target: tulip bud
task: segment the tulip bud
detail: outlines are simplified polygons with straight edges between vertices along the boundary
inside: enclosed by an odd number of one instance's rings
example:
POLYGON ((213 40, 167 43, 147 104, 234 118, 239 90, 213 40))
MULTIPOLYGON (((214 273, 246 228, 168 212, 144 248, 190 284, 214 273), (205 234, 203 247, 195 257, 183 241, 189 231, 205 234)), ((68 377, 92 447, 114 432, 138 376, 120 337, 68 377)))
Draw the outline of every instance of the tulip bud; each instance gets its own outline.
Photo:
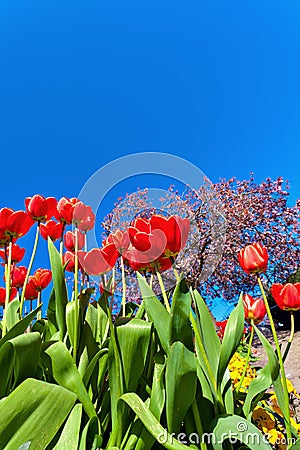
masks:
POLYGON ((275 301, 279 307, 284 310, 296 311, 300 309, 300 283, 288 283, 284 285, 278 283, 274 283, 271 288, 271 293, 275 301))
POLYGON ((243 302, 244 308, 245 318, 249 323, 253 320, 255 324, 259 324, 263 319, 266 314, 266 308, 263 299, 259 298, 255 299, 251 296, 249 294, 245 294, 243 297, 243 302))
POLYGON ((268 261, 268 254, 266 248, 259 243, 254 243, 247 246, 239 251, 238 255, 238 259, 240 264, 242 268, 247 274, 251 274, 265 272, 267 267, 268 261))

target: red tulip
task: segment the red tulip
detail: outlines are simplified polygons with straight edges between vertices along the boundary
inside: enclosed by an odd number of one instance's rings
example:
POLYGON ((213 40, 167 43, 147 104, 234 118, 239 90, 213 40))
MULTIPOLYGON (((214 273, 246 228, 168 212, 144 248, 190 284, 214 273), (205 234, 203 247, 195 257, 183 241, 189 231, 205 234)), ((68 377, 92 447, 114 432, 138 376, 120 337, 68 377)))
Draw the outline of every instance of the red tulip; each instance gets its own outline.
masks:
POLYGON ((52 241, 56 241, 57 239, 61 238, 62 232, 63 232, 64 224, 60 222, 56 222, 53 220, 49 220, 44 224, 40 224, 40 232, 42 237, 47 240, 49 236, 52 241))
MULTIPOLYGON (((22 248, 16 244, 13 244, 12 247, 11 258, 11 262, 14 263, 18 263, 23 259, 25 252, 25 248, 22 248)), ((2 258, 3 259, 5 263, 7 263, 8 257, 8 249, 0 249, 0 258, 2 258)))
MULTIPOLYGON (((0 287, 0 306, 4 306, 5 305, 6 295, 6 289, 4 287, 0 287)), ((10 296, 9 301, 11 301, 16 297, 17 293, 17 290, 14 286, 10 291, 10 296)))
POLYGON ((23 266, 13 266, 11 270, 11 284, 13 287, 20 288, 24 285, 25 280, 27 273, 27 267, 23 266))
POLYGON ((28 300, 33 300, 38 298, 39 292, 36 288, 35 284, 34 283, 30 277, 25 289, 25 299, 28 300))
POLYGON ((79 229, 85 232, 90 230, 94 227, 95 221, 95 215, 93 212, 91 207, 84 204, 84 203, 80 201, 75 204, 75 205, 73 209, 73 224, 77 226, 78 228, 79 229))
POLYGON ((37 291, 40 291, 44 289, 48 286, 51 281, 52 277, 52 272, 50 271, 52 270, 39 268, 35 271, 34 275, 29 277, 29 281, 34 285, 37 291))
POLYGON ((180 250, 185 246, 188 236, 190 228, 190 224, 188 218, 182 219, 181 217, 174 215, 168 218, 158 215, 153 215, 150 220, 151 231, 157 229, 162 231, 166 237, 167 241, 165 252, 166 257, 176 257, 180 250))
POLYGON ((218 327, 217 333, 220 339, 222 339, 224 336, 225 330, 228 320, 224 320, 222 321, 217 321, 215 322, 217 327, 218 327))
POLYGON ((238 255, 238 259, 240 264, 242 268, 247 274, 251 274, 265 272, 267 268, 268 260, 268 254, 266 248, 259 243, 254 243, 247 246, 239 251, 238 255))
POLYGON ((79 253, 78 256, 80 262, 86 273, 90 275, 98 275, 106 273, 111 270, 114 266, 118 258, 119 254, 114 244, 111 243, 101 248, 95 248, 87 252, 85 256, 79 253))
POLYGON ((28 215, 30 216, 33 221, 43 222, 52 218, 52 217, 56 211, 57 201, 54 197, 50 197, 46 198, 38 194, 37 194, 32 197, 27 197, 25 200, 25 204, 28 215))
POLYGON ((183 219, 178 216, 173 216, 166 218, 160 215, 154 215, 149 219, 145 219, 139 218, 134 221, 133 226, 128 228, 128 232, 131 244, 130 248, 124 254, 130 265, 134 270, 151 271, 159 270, 161 272, 170 268, 174 259, 185 245, 187 240, 190 226, 188 219, 183 219))
MULTIPOLYGON (((74 252, 75 250, 75 241, 76 237, 75 236, 75 232, 69 231, 65 233, 64 240, 64 244, 67 250, 67 251, 71 251, 74 252)), ((84 247, 85 241, 85 236, 83 233, 79 232, 77 232, 78 240, 78 250, 80 250, 84 247)))
POLYGON ((259 298, 255 299, 251 296, 249 294, 245 294, 243 297, 243 304, 244 308, 245 318, 248 322, 252 322, 250 321, 253 320, 255 324, 259 324, 263 319, 266 314, 266 308, 263 299, 259 298))
MULTIPOLYGON (((73 252, 69 251, 68 251, 64 253, 62 260, 63 265, 65 266, 65 270, 69 272, 74 272, 75 270, 75 255, 73 252)), ((83 260, 86 254, 86 252, 80 251, 78 251, 78 266, 79 270, 83 271, 83 268, 81 264, 81 260, 83 260)))
POLYGON ((80 202, 78 198, 72 198, 70 199, 66 197, 63 197, 58 201, 56 211, 54 214, 55 218, 59 221, 65 224, 72 224, 74 210, 74 206, 79 202, 80 202))
POLYGON ((5 243, 4 240, 6 239, 6 244, 9 240, 14 238, 16 239, 26 234, 29 230, 33 223, 32 219, 28 215, 25 211, 15 211, 9 208, 2 208, 0 211, 0 243, 5 243))
POLYGON ((102 243, 102 246, 113 243, 115 246, 120 255, 123 255, 128 249, 130 245, 130 241, 128 231, 116 230, 115 232, 110 234, 102 243))
POLYGON ((296 311, 300 309, 300 283, 288 283, 284 285, 278 283, 274 283, 271 288, 271 293, 275 301, 280 308, 284 310, 289 310, 296 311))

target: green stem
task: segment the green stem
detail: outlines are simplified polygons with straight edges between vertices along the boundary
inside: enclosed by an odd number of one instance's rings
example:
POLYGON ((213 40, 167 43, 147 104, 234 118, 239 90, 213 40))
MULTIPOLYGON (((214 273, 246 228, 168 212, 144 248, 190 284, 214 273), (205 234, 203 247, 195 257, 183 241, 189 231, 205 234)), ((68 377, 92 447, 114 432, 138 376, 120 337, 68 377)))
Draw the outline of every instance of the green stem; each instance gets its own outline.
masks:
MULTIPOLYGON (((38 294, 37 302, 37 306, 40 306, 41 304, 41 291, 39 291, 38 294)), ((42 313, 40 309, 37 314, 37 320, 40 320, 42 317, 42 313)))
POLYGON ((253 320, 251 320, 251 331, 246 358, 244 363, 244 367, 242 375, 238 385, 236 389, 236 392, 239 392, 241 388, 243 382, 247 372, 247 368, 250 360, 251 350, 254 334, 253 320))
POLYGON ((123 257, 121 255, 120 261, 121 259, 121 263, 122 281, 122 314, 124 318, 126 315, 126 284, 125 273, 123 257))
POLYGON ((63 257, 63 250, 64 244, 63 239, 65 227, 65 225, 64 223, 62 230, 60 241, 60 256, 62 260, 63 257))
POLYGON ((156 268, 156 274, 158 279, 162 294, 166 308, 169 313, 171 312, 171 310, 168 299, 165 289, 164 285, 163 280, 159 271, 156 268))
POLYGON ((175 277, 177 282, 179 281, 180 277, 178 272, 176 268, 174 263, 173 262, 172 266, 175 277))
POLYGON ((200 442, 200 449, 205 450, 207 449, 207 446, 205 442, 204 443, 202 438, 203 434, 203 428, 199 412, 198 407, 196 401, 196 399, 195 398, 192 404, 192 411, 195 423, 198 436, 201 441, 200 442))
POLYGON ((279 364, 281 373, 283 389, 284 394, 285 412, 284 416, 286 424, 286 430, 287 434, 288 442, 291 442, 292 435, 291 428, 290 416, 289 401, 289 396, 288 392, 286 376, 284 367, 283 360, 279 344, 274 322, 268 302, 259 274, 257 277, 259 286, 261 290, 266 308, 275 344, 279 364))
POLYGON ((152 291, 153 283, 153 279, 154 277, 152 272, 150 276, 149 286, 152 291))
POLYGON ((291 310, 290 312, 291 314, 291 329, 289 338, 283 357, 283 362, 284 362, 289 352, 294 336, 295 329, 294 322, 294 311, 291 310))
MULTIPOLYGON (((107 314, 110 332, 110 338, 114 355, 114 359, 116 371, 117 390, 116 395, 119 400, 123 392, 123 373, 121 359, 118 347, 117 338, 115 329, 112 318, 112 314, 110 306, 108 300, 106 306, 107 310, 107 314)), ((114 447, 119 437, 120 429, 123 427, 118 423, 119 426, 114 426, 111 433, 109 440, 109 448, 114 447)), ((106 287, 105 280, 103 274, 101 277, 104 290, 106 287)), ((117 416, 117 412, 114 410, 115 416, 117 416)))
POLYGON ((19 311, 20 319, 22 319, 22 315, 23 307, 25 299, 25 292, 26 288, 29 278, 32 267, 36 253, 38 243, 39 235, 39 229, 40 225, 38 221, 33 249, 32 252, 31 257, 25 279, 22 291, 20 303, 20 309, 19 311))
POLYGON ((6 324, 7 320, 7 310, 10 298, 10 294, 11 288, 10 290, 11 272, 11 266, 12 246, 12 241, 10 241, 9 246, 8 257, 8 261, 6 265, 5 266, 5 278, 6 290, 5 305, 3 321, 2 326, 2 337, 4 337, 6 333, 6 328, 7 328, 6 324))
POLYGON ((75 229, 75 258, 74 279, 74 298, 75 304, 74 325, 74 347, 73 358, 76 365, 77 359, 78 336, 78 330, 79 312, 79 308, 78 287, 78 231, 76 227, 75 229))

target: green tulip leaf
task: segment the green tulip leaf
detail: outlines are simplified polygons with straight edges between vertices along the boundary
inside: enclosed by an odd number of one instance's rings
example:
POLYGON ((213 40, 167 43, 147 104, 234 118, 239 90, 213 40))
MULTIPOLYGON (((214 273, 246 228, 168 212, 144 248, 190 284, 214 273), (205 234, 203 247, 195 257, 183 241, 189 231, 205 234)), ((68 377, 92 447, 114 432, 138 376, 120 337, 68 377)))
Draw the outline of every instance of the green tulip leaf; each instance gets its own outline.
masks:
POLYGON ((192 329, 189 316, 190 316, 190 311, 192 298, 188 288, 187 288, 185 280, 180 280, 177 284, 174 292, 172 298, 172 305, 171 310, 169 340, 171 346, 174 342, 178 341, 182 342, 190 351, 194 350, 192 329))
POLYGON ((61 338, 65 337, 66 331, 66 314, 65 312, 68 301, 68 294, 66 286, 64 271, 60 255, 51 239, 48 237, 48 247, 52 272, 52 276, 54 288, 55 298, 55 317, 58 328, 61 334, 61 338))
POLYGON ((1 338, 0 343, 0 348, 9 340, 24 333, 26 329, 27 329, 29 325, 35 317, 37 313, 42 307, 42 305, 39 305, 38 307, 18 322, 6 333, 4 337, 1 338))
POLYGON ((171 450, 186 450, 191 448, 182 444, 166 431, 164 427, 160 423, 153 415, 149 409, 136 393, 127 393, 122 395, 121 400, 127 403, 139 418, 150 433, 157 441, 161 445, 163 445, 166 449, 171 450))
POLYGON ((214 375, 215 380, 216 378, 220 355, 221 346, 220 341, 216 332, 215 325, 213 321, 211 313, 203 299, 197 290, 193 290, 193 296, 196 304, 197 310, 197 324, 199 329, 200 337, 202 341, 208 361, 214 375))
POLYGON ((137 272, 137 277, 143 300, 144 306, 150 321, 152 321, 155 329, 159 338, 161 345, 165 352, 165 353, 169 353, 169 338, 170 320, 170 316, 164 307, 155 295, 154 293, 148 285, 145 279, 137 272))
POLYGON ((19 313, 18 313, 20 305, 20 302, 17 298, 8 303, 6 319, 7 321, 7 330, 10 330, 19 320, 19 313))
POLYGON ((190 352, 181 342, 175 342, 172 346, 166 362, 165 384, 166 388, 166 414, 168 429, 171 432, 178 433, 185 415, 194 400, 196 393, 197 376, 196 365, 196 359, 194 353, 190 352))
POLYGON ((300 439, 298 439, 290 448, 289 446, 289 450, 300 450, 300 439))
POLYGON ((33 377, 37 368, 40 355, 41 341, 40 333, 33 332, 35 333, 24 334, 16 337, 8 341, 1 347, 0 352, 1 381, 0 388, 0 398, 8 394, 10 390, 19 384, 28 377, 33 377))
POLYGON ((212 443, 214 450, 223 450, 223 443, 228 439, 233 444, 237 442, 244 443, 251 450, 271 450, 272 447, 266 442, 265 438, 258 428, 250 422, 237 415, 222 415, 214 420, 212 432, 210 435, 212 439, 212 443))
POLYGON ((78 371, 69 352, 66 347, 60 340, 47 347, 44 353, 50 357, 50 363, 46 358, 44 362, 48 365, 53 377, 57 383, 75 393, 82 404, 87 414, 90 418, 96 416, 96 412, 78 371))
POLYGON ((54 437, 59 429, 63 424, 76 401, 76 395, 68 390, 56 385, 45 383, 45 382, 29 378, 20 385, 4 400, 0 401, 0 416, 6 420, 0 420, 0 448, 3 450, 15 450, 30 443, 30 448, 37 450, 44 450, 54 437))
POLYGON ((226 326, 224 336, 222 341, 220 355, 217 380, 218 380, 218 386, 222 381, 229 362, 231 358, 237 349, 240 343, 241 338, 243 334, 244 328, 244 316, 243 297, 241 293, 241 295, 238 304, 231 313, 226 326))
POLYGON ((61 433, 58 441, 52 450, 77 450, 79 441, 82 413, 82 404, 76 404, 73 408, 67 420, 61 433))
POLYGON ((267 363, 262 369, 257 372, 257 377, 253 380, 251 382, 244 402, 243 409, 246 418, 250 419, 254 408, 257 404, 261 397, 265 392, 272 384, 272 380, 270 370, 270 363, 267 363))

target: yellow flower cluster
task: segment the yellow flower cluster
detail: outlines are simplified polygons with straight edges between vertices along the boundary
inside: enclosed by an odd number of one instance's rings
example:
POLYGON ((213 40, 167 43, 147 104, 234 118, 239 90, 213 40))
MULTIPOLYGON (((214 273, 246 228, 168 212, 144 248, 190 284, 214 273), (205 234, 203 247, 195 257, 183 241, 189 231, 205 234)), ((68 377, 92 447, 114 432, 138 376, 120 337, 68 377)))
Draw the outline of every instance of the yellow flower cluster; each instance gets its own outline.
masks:
MULTIPOLYGON (((275 392, 270 390, 270 397, 266 400, 260 402, 258 406, 256 406, 253 412, 252 417, 258 428, 266 435, 268 440, 273 447, 280 450, 286 450, 287 446, 284 432, 284 428, 280 420, 282 413, 279 407, 275 392)), ((243 374, 245 363, 245 359, 237 351, 231 359, 229 363, 229 367, 233 390, 237 387, 243 374)), ((257 374, 255 369, 248 364, 245 377, 242 384, 242 389, 246 392, 252 380, 256 378, 257 374)), ((291 425, 300 436, 300 425, 294 412, 291 408, 291 425)), ((291 397, 291 399, 296 398, 300 399, 300 396, 295 389, 291 381, 287 380, 288 391, 291 397)))
POLYGON ((261 406, 257 406, 254 410, 252 415, 252 419, 256 422, 257 426, 267 437, 270 443, 271 444, 280 450, 285 450, 286 448, 285 437, 283 433, 279 430, 279 426, 273 414, 268 412, 265 408, 261 406))
MULTIPOLYGON (((245 359, 237 351, 232 357, 228 365, 233 388, 236 388, 238 385, 242 376, 245 364, 245 359)), ((246 391, 250 384, 253 379, 256 378, 256 370, 248 365, 247 370, 241 387, 246 391)))

